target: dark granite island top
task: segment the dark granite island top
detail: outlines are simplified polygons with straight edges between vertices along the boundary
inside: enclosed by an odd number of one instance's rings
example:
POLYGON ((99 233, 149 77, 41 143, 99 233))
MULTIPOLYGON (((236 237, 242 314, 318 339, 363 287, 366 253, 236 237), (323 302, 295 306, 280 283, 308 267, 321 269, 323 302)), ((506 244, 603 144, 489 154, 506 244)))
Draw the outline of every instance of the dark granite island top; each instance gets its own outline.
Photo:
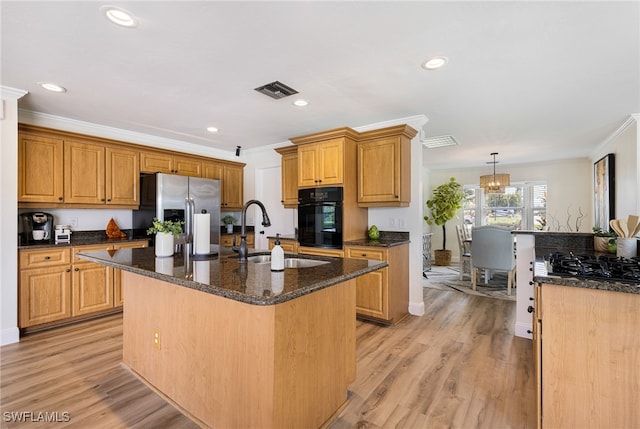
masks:
MULTIPOLYGON (((115 251, 102 251, 79 253, 78 257, 97 263, 170 283, 254 305, 271 305, 285 302, 327 287, 388 266, 388 262, 380 261, 349 259, 293 254, 285 254, 286 257, 321 260, 329 263, 312 267, 300 268, 286 268, 284 272, 271 272, 269 263, 252 263, 240 264, 234 253, 222 248, 220 258, 199 260, 180 253, 168 258, 156 258, 153 247, 139 249, 123 249, 115 251)), ((255 252, 250 255, 269 254, 269 252, 255 252)))

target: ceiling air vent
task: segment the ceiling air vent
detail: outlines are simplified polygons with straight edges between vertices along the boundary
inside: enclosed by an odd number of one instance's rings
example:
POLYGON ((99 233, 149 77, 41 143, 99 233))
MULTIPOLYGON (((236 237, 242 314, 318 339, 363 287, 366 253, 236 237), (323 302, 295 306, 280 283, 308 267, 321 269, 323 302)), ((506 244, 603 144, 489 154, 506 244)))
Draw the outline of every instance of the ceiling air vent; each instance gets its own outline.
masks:
POLYGON ((442 147, 453 146, 458 145, 458 143, 452 135, 442 135, 444 136, 428 137, 421 140, 422 144, 429 149, 442 147))
POLYGON ((290 87, 278 81, 275 81, 270 83, 266 84, 255 89, 255 90, 272 98, 276 99, 280 99, 297 93, 299 92, 290 87))

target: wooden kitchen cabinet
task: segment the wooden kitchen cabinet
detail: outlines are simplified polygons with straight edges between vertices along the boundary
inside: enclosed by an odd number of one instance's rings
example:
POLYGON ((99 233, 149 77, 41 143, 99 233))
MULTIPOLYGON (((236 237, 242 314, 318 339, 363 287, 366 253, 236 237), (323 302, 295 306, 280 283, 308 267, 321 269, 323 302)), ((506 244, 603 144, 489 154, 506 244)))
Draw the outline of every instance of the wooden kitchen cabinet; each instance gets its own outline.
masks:
POLYGON ((340 257, 340 258, 344 257, 345 253, 342 249, 332 249, 316 247, 307 247, 298 245, 297 251, 301 254, 321 256, 336 257, 340 257))
POLYGON ((358 142, 357 163, 358 189, 357 194, 359 207, 409 206, 411 199, 411 139, 418 133, 406 124, 362 133, 358 142))
MULTIPOLYGON (((234 245, 233 242, 234 236, 235 238, 235 246, 240 246, 240 240, 241 236, 238 232, 238 234, 222 234, 220 237, 220 246, 225 247, 231 247, 234 245)), ((248 233, 246 237, 247 245, 248 248, 253 248, 255 244, 255 235, 252 233, 248 233)))
POLYGON ((64 142, 62 138, 45 136, 26 132, 18 132, 18 202, 47 203, 58 203, 63 200, 64 166, 64 142))
POLYGON ((281 154, 281 165, 282 195, 282 204, 288 208, 297 208, 298 204, 298 148, 295 146, 286 146, 288 147, 275 149, 277 152, 281 154))
POLYGON ((640 323, 640 294, 548 284, 537 285, 536 315, 534 337, 534 356, 537 375, 536 381, 538 396, 538 428, 640 428, 640 409, 637 405, 637 395, 640 378, 638 367, 640 360, 640 338, 637 334, 637 327, 640 323))
POLYGON ((356 312, 359 316, 394 325, 408 314, 409 296, 409 280, 408 276, 409 244, 388 247, 364 246, 345 246, 345 257, 350 258, 383 261, 388 262, 389 266, 367 274, 356 279, 356 312))
MULTIPOLYGON (((280 237, 280 245, 284 252, 291 253, 298 253, 298 246, 299 244, 297 240, 293 239, 284 238, 280 237)), ((275 245, 275 238, 268 238, 268 247, 270 251, 275 245)))
POLYGON ((322 142, 302 145, 298 147, 298 187, 310 187, 334 185, 341 185, 344 181, 344 139, 337 138, 322 142))
POLYGON ((19 256, 19 326, 22 328, 55 321, 71 317, 71 282, 70 249, 41 249, 30 251, 20 251, 19 256))
POLYGON ((113 244, 105 244, 101 245, 96 245, 76 247, 72 247, 72 316, 86 315, 87 314, 110 309, 114 307, 113 296, 113 268, 91 262, 78 258, 76 254, 83 251, 85 252, 103 250, 109 250, 113 249, 113 244))
POLYGON ((219 179, 221 183, 221 209, 229 211, 232 210, 242 210, 244 203, 243 189, 244 187, 244 168, 245 164, 241 163, 209 162, 203 164, 204 171, 203 178, 219 179))
POLYGON ((175 174, 196 177, 202 177, 203 163, 201 159, 195 157, 181 156, 168 153, 149 151, 141 151, 140 156, 140 171, 144 173, 158 173, 175 174))
POLYGON ((139 203, 139 164, 137 151, 124 146, 110 145, 67 133, 41 129, 21 125, 19 129, 19 191, 18 202, 23 203, 21 207, 40 207, 36 203, 55 203, 63 207, 88 207, 115 206, 123 208, 136 208, 139 203))

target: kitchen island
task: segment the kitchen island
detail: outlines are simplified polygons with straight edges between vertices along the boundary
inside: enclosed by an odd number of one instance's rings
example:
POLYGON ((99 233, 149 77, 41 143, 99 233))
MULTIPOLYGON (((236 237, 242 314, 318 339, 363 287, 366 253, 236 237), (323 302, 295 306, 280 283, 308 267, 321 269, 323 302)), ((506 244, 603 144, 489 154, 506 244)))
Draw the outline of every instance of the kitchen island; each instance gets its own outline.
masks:
MULTIPOLYGON (((241 263, 222 249, 221 258, 196 260, 182 254, 169 258, 155 258, 153 248, 85 253, 79 257, 123 270, 124 295, 123 338, 123 363, 200 425, 211 427, 246 428, 319 427, 330 421, 347 401, 347 387, 355 378, 355 278, 386 266, 387 262, 321 257, 312 257, 321 264, 305 268, 288 268, 283 272, 271 272, 269 263, 241 263)), ((287 253, 287 257, 306 258, 287 253)))

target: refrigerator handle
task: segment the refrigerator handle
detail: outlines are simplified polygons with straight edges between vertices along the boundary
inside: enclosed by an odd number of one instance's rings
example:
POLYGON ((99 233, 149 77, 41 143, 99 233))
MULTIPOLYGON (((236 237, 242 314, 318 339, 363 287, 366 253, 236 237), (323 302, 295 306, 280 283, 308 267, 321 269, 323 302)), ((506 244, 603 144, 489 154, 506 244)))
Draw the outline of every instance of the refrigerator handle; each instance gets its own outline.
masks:
POLYGON ((195 207, 195 205, 192 198, 187 197, 185 200, 185 239, 186 243, 192 243, 193 225, 193 218, 195 207))

